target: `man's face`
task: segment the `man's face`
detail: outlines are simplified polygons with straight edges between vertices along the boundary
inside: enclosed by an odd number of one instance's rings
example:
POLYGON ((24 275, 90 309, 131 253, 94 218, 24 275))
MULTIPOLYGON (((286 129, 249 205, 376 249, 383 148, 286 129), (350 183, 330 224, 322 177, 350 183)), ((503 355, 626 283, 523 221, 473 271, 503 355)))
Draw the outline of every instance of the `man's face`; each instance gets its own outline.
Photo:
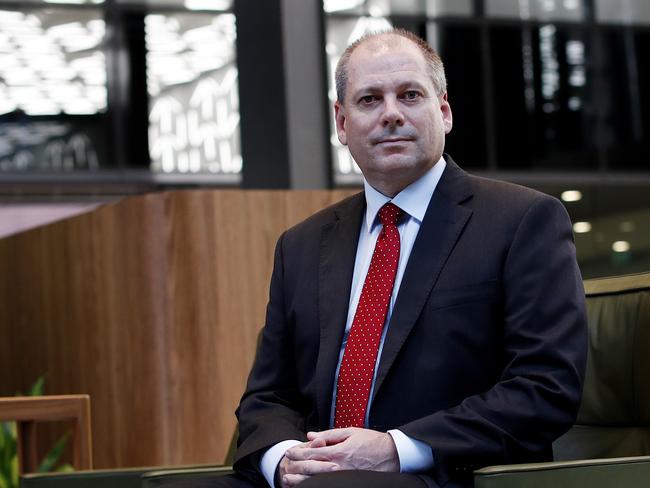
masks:
POLYGON ((421 176, 438 161, 443 152, 445 136, 452 128, 452 117, 446 94, 437 97, 424 57, 411 41, 395 36, 369 40, 357 47, 351 56, 348 66, 348 78, 344 103, 335 103, 337 131, 340 142, 347 146, 368 181, 376 189, 389 196, 393 196, 421 176))

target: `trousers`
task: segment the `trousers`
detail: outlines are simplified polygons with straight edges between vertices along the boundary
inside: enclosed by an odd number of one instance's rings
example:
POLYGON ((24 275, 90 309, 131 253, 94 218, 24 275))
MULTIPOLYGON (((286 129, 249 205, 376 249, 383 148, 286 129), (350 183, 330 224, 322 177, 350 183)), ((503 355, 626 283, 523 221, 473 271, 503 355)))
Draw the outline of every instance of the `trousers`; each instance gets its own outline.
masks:
MULTIPOLYGON (((370 471, 340 471, 312 476, 297 486, 301 488, 426 488, 430 485, 425 482, 423 478, 417 475, 396 473, 385 473, 370 471)), ((254 484, 237 474, 232 474, 206 478, 199 481, 186 480, 164 484, 164 488, 264 488, 254 484)))

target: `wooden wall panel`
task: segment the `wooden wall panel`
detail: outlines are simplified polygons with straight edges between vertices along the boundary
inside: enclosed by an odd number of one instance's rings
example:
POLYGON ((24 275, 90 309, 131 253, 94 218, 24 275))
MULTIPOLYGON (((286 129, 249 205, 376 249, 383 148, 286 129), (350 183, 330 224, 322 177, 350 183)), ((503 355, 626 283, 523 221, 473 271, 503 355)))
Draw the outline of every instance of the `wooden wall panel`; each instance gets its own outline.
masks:
POLYGON ((352 193, 348 191, 247 191, 229 190, 162 193, 130 198, 83 215, 0 240, 0 364, 0 394, 9 395, 26 387, 46 371, 48 393, 90 393, 92 400, 95 468, 212 462, 222 461, 235 425, 234 413, 254 354, 257 334, 263 324, 274 245, 280 232, 318 210, 352 193))

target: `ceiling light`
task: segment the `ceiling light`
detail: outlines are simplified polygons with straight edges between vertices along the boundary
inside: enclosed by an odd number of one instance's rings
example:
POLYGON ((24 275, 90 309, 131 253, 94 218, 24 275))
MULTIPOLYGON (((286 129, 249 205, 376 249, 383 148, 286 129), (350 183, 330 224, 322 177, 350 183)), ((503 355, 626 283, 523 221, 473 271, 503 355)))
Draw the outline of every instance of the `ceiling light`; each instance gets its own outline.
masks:
POLYGON ((38 99, 23 106, 25 113, 29 115, 58 115, 60 112, 60 107, 56 104, 50 101, 42 99, 38 99))
POLYGON ((208 25, 187 30, 182 34, 183 40, 190 44, 198 44, 197 47, 201 47, 202 44, 208 42, 214 43, 215 42, 219 42, 219 38, 218 33, 212 25, 208 25))
POLYGON ((574 190, 569 190, 562 192, 561 197, 561 199, 565 202, 576 202, 581 200, 582 198, 582 194, 580 191, 574 190))
POLYGON ((192 71, 185 69, 178 69, 180 70, 170 71, 161 76, 161 81, 167 85, 171 85, 185 83, 192 81, 197 78, 197 74, 192 71))
POLYGON ((3 73, 4 80, 7 85, 12 86, 25 86, 36 85, 39 81, 38 77, 31 69, 27 68, 13 68, 15 69, 8 70, 3 73))
POLYGON ((329 13, 332 12, 351 9, 359 6, 364 3, 364 0, 324 0, 324 10, 329 13))
POLYGON ((42 0, 46 3, 69 4, 83 4, 87 1, 85 0, 42 0))
POLYGON ((79 86, 75 85, 51 85, 48 91, 49 97, 54 101, 61 103, 66 103, 77 100, 81 97, 81 92, 79 86))
POLYGON ((40 98, 40 90, 34 86, 19 86, 10 88, 10 100, 18 104, 25 104, 36 99, 40 98))
POLYGON ((626 252, 630 250, 630 243, 627 241, 617 241, 612 244, 612 250, 618 253, 622 253, 626 252))
POLYGON ((8 69, 20 67, 20 63, 16 56, 12 54, 0 54, 0 66, 2 66, 2 70, 0 72, 4 72, 8 69))
POLYGON ((9 113, 14 111, 17 107, 16 103, 11 100, 3 99, 5 98, 0 98, 0 115, 3 114, 9 113))
POLYGON ((69 67, 65 66, 61 66, 53 69, 48 70, 45 74, 47 80, 60 81, 68 81, 73 79, 77 74, 75 70, 69 67))
POLYGON ((87 100, 79 99, 75 100, 67 100, 63 106, 63 111, 68 114, 95 114, 96 112, 95 106, 87 100))
POLYGON ((53 26, 46 30, 46 34, 51 37, 63 39, 73 36, 86 36, 87 32, 81 22, 75 21, 62 24, 58 24, 53 26))
POLYGON ((73 53, 75 52, 87 50, 94 48, 101 42, 101 38, 95 36, 91 36, 86 33, 80 34, 71 35, 61 39, 60 42, 67 52, 73 53))
POLYGON ((587 233, 591 231, 592 227, 591 223, 589 222, 584 221, 580 222, 575 222, 573 225, 573 231, 576 233, 587 233))
POLYGON ((184 5, 186 9, 193 10, 225 10, 231 7, 231 0, 185 0, 184 5))

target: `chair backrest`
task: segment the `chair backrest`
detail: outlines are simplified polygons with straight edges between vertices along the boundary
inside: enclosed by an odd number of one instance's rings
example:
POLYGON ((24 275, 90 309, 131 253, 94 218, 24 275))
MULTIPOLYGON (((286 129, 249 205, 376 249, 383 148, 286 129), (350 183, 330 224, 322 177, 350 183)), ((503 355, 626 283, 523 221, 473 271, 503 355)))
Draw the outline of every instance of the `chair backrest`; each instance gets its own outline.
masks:
POLYGON ((555 460, 565 460, 650 455, 650 272, 632 275, 584 281, 585 286, 589 332, 589 351, 583 396, 576 424, 553 444, 555 460))
POLYGON ((70 420, 74 422, 73 451, 73 463, 75 469, 92 469, 92 445, 90 407, 90 397, 86 394, 80 395, 60 395, 17 397, 6 397, 0 398, 0 421, 17 421, 17 445, 18 469, 20 473, 35 472, 40 464, 37 457, 36 440, 36 426, 38 422, 70 420))

